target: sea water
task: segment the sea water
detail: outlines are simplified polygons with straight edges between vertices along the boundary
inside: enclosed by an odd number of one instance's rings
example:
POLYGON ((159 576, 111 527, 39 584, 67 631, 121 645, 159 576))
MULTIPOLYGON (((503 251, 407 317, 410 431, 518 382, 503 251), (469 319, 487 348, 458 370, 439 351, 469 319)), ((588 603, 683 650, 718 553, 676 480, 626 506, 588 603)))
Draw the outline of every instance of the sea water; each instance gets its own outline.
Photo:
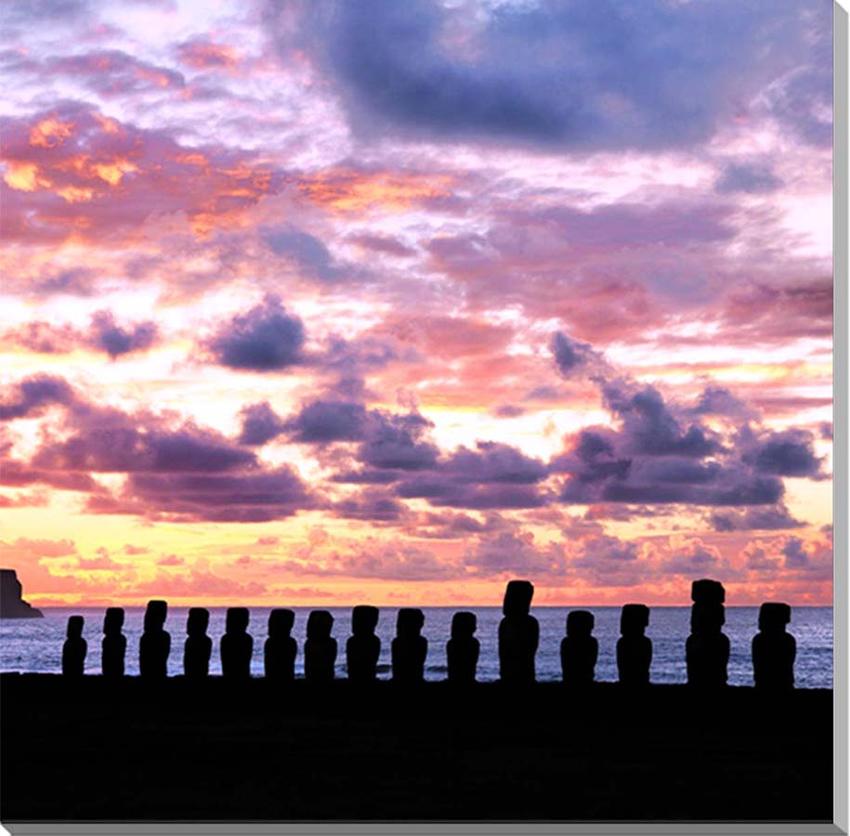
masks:
MULTIPOLYGON (((85 618, 84 636, 88 642, 86 673, 100 674, 103 608, 45 608, 43 619, 19 620, 0 620, 0 671, 58 673, 61 669, 61 652, 68 616, 78 614, 85 618)), ((797 607, 792 610, 792 621, 788 628, 798 642, 795 670, 797 688, 832 688, 833 608, 797 607)), ((653 607, 647 632, 653 643, 651 680, 658 683, 680 683, 685 681, 685 642, 689 632, 690 607, 653 607)), ((752 685, 751 640, 757 631, 758 607, 727 607, 724 631, 730 640, 729 683, 733 685, 752 685)), ((561 680, 559 646, 565 632, 565 617, 570 607, 534 607, 532 612, 540 623, 540 641, 536 659, 537 678, 541 681, 561 680)), ((446 642, 449 638, 452 615, 458 608, 425 608, 424 636, 429 640, 425 678, 437 681, 446 677, 446 642)), ((588 607, 595 615, 594 633, 600 645, 596 676, 599 681, 617 680, 615 648, 619 633, 620 607, 588 607)), ((477 679, 485 681, 498 679, 497 632, 501 616, 500 608, 470 608, 478 617, 477 637, 481 645, 477 679)), ((170 675, 182 674, 182 656, 188 607, 170 607, 166 627, 171 635, 172 647, 168 665, 170 675)), ((126 674, 138 674, 138 648, 143 622, 143 608, 127 608, 124 630, 127 640, 126 674)), ((390 677, 390 644, 395 632, 396 609, 382 607, 377 632, 381 640, 378 678, 390 677)), ((252 675, 263 676, 263 647, 270 608, 252 607, 249 631, 254 637, 252 675)), ((350 608, 328 608, 335 618, 333 633, 338 642, 337 676, 345 677, 345 641, 350 634, 350 608)), ((220 674, 219 639, 224 630, 226 608, 210 608, 209 634, 214 642, 210 673, 220 674)), ((296 614, 293 635, 299 644, 295 675, 303 675, 303 647, 307 618, 311 608, 293 607, 296 614)))

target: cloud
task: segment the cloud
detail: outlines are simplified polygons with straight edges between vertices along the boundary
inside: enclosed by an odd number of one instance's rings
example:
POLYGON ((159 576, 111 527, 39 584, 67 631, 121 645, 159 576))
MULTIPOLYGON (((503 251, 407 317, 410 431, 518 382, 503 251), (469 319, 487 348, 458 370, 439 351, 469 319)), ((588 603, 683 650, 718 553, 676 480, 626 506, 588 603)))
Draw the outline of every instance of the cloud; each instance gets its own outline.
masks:
POLYGON ((305 443, 325 443, 345 441, 359 441, 366 438, 370 415, 367 409, 361 404, 343 401, 314 401, 304 405, 296 415, 285 423, 285 427, 294 441, 305 443))
POLYGON ((532 533, 512 532, 504 532, 481 540, 464 555, 464 563, 478 574, 486 576, 498 576, 507 574, 536 577, 564 576, 566 572, 566 560, 563 548, 559 544, 551 543, 545 546, 537 546, 532 533))
POLYGON ((233 48, 225 44, 221 44, 204 37, 195 37, 179 44, 176 49, 180 61, 196 70, 231 70, 238 65, 238 55, 233 48))
POLYGON ((100 49, 84 53, 51 57, 32 68, 38 73, 65 76, 105 97, 127 96, 140 93, 181 89, 185 86, 185 80, 179 72, 143 61, 123 51, 114 49, 100 49))
POLYGON ((289 257, 303 275, 327 282, 336 281, 345 276, 346 271, 337 265, 325 244, 316 237, 291 225, 278 227, 266 227, 261 230, 263 240, 276 255, 289 257))
POLYGON ((553 336, 551 343, 551 351, 554 356, 557 367, 563 377, 568 378, 580 369, 584 370, 587 364, 599 357, 589 344, 572 339, 561 332, 556 332, 553 336))
POLYGON ((240 444, 255 446, 262 445, 275 438, 284 432, 286 426, 282 419, 275 413, 268 402, 266 401, 243 407, 240 411, 241 425, 241 431, 238 439, 240 444))
POLYGON ((63 378, 46 374, 37 374, 24 379, 9 388, 0 402, 0 420, 7 421, 39 415, 50 405, 69 405, 75 400, 74 390, 63 378))
POLYGON ((761 508, 756 506, 739 512, 731 511, 718 512, 711 514, 709 519, 714 530, 722 532, 758 530, 779 530, 805 527, 806 523, 794 518, 785 505, 780 505, 761 508))
POLYGON ((121 326, 117 323, 114 316, 110 311, 103 310, 95 313, 92 318, 90 342, 93 347, 105 351, 113 359, 119 356, 133 352, 146 350, 154 344, 158 335, 158 330, 156 324, 150 321, 121 326))
POLYGON ((752 465, 758 472, 780 476, 818 478, 823 475, 821 470, 823 459, 816 456, 813 448, 814 436, 809 430, 791 429, 779 432, 771 431, 754 432, 747 426, 741 430, 740 439, 745 449, 742 457, 744 461, 752 465))
MULTIPOLYGON (((652 150, 689 147, 708 138, 768 84, 812 58, 809 38, 815 29, 797 3, 717 2, 711 4, 650 2, 622 8, 587 0, 567 3, 503 4, 494 7, 442 6, 417 0, 399 6, 374 0, 356 4, 311 3, 302 25, 301 40, 336 82, 356 130, 369 135, 530 144, 582 150, 638 148, 652 150)), ((822 96, 827 86, 822 74, 807 72, 795 85, 787 81, 773 106, 775 112, 795 110, 800 88, 822 96)), ((280 49, 292 49, 291 38, 281 34, 280 49)))
POLYGON ((279 297, 269 294, 262 302, 245 313, 235 315, 229 322, 222 324, 206 342, 206 347, 216 362, 229 368, 259 372, 281 370, 302 362, 305 331, 302 321, 296 316, 287 314, 279 297))
POLYGON ((767 193, 775 191, 783 185, 782 181, 775 175, 769 165, 761 163, 731 163, 724 167, 715 184, 715 189, 721 193, 729 193, 740 192, 756 194, 767 193))

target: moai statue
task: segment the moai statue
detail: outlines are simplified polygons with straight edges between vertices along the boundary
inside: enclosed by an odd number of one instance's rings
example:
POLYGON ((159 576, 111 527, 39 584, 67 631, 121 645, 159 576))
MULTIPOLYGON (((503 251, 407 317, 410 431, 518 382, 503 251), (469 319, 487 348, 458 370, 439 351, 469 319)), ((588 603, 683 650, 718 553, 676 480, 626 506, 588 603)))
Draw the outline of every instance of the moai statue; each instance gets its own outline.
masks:
POLYGON ((210 614, 206 608, 194 607, 189 609, 186 628, 187 636, 184 645, 183 667, 185 676, 190 679, 206 679, 209 674, 209 666, 213 644, 212 640, 207 634, 210 614))
POLYGON ((692 582, 692 594, 691 633, 686 643, 687 684, 701 688, 713 688, 725 686, 727 682, 727 670, 730 651, 729 638, 721 631, 725 620, 725 591, 721 583, 711 580, 703 579, 692 582))
POLYGON ((170 651, 170 634, 163 629, 167 616, 167 602, 162 600, 153 600, 148 602, 144 617, 144 626, 139 647, 139 667, 141 677, 151 680, 163 679, 167 677, 167 662, 170 651))
POLYGON ((568 613, 566 621, 566 635, 561 643, 560 650, 563 680, 567 685, 580 687, 589 685, 594 681, 595 667, 598 656, 598 641, 592 635, 595 619, 591 612, 583 610, 575 610, 568 613))
POLYGON ((112 678, 124 677, 125 669, 126 638, 122 633, 125 616, 124 608, 108 607, 105 613, 103 622, 102 659, 102 676, 112 678))
POLYGON ((474 612, 458 612, 453 615, 451 627, 451 637, 446 646, 448 673, 448 680, 453 683, 468 684, 475 682, 477 665, 480 651, 480 643, 474 636, 477 626, 477 618, 474 612))
POLYGON ((346 658, 348 679, 353 682, 362 683, 375 681, 376 677, 376 671, 380 650, 380 638, 374 633, 379 617, 379 611, 376 607, 363 605, 353 607, 352 614, 352 635, 346 642, 346 658))
POLYGON ((67 624, 66 637, 62 651, 62 672, 65 677, 74 678, 81 678, 84 673, 84 665, 87 652, 87 641, 82 637, 84 619, 81 615, 69 616, 67 624))
POLYGON ((397 622, 397 634, 391 645, 392 669, 392 679, 397 682, 408 684, 424 681, 424 669, 428 646, 427 639, 421 635, 421 630, 424 625, 425 618, 421 609, 403 608, 398 611, 397 622))
POLYGON ((644 634, 649 622, 650 611, 647 606, 640 604, 627 604, 622 607, 620 625, 621 637, 617 640, 616 651, 619 683, 629 686, 641 686, 648 685, 650 680, 650 668, 652 657, 652 641, 644 634))
POLYGON ((268 635, 264 647, 264 669, 266 678, 278 682, 292 682, 295 677, 295 661, 297 653, 297 642, 291 635, 291 631, 294 625, 295 613, 290 609, 275 609, 270 612, 268 622, 268 635))
POLYGON ((306 628, 307 636, 304 647, 305 678, 311 682, 317 683, 328 682, 334 679, 337 650, 337 642, 331 635, 334 620, 332 614, 325 610, 313 610, 309 615, 306 628))
POLYGON ((253 650, 253 639, 247 632, 249 621, 249 610, 244 607, 230 607, 226 613, 225 633, 220 640, 220 651, 223 677, 227 679, 250 679, 250 667, 253 650))
POLYGON ((791 607, 783 603, 762 603, 759 614, 759 632, 752 640, 752 651, 755 687, 765 690, 789 690, 794 688, 794 664, 796 653, 796 642, 793 636, 786 632, 786 626, 791 620, 791 607))
POLYGON ((524 685, 535 682, 535 656, 539 641, 539 626, 537 621, 530 613, 530 607, 533 594, 533 585, 527 580, 512 580, 507 585, 503 605, 503 618, 500 623, 498 632, 500 675, 501 682, 513 685, 524 685))

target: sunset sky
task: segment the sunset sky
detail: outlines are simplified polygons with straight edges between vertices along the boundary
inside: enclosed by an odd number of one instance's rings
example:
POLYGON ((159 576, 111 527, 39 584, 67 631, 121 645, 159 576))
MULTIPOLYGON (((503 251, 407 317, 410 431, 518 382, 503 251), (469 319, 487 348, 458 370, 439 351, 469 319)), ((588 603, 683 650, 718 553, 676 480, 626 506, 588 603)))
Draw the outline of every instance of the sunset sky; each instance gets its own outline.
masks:
POLYGON ((731 606, 776 599, 799 605, 832 603, 832 486, 832 3, 827 0, 563 0, 345 1, 36 0, 3 6, 0 296, 0 565, 16 569, 32 604, 137 604, 158 596, 175 603, 499 605, 506 578, 530 578, 539 604, 688 604, 691 579, 723 580, 731 606))

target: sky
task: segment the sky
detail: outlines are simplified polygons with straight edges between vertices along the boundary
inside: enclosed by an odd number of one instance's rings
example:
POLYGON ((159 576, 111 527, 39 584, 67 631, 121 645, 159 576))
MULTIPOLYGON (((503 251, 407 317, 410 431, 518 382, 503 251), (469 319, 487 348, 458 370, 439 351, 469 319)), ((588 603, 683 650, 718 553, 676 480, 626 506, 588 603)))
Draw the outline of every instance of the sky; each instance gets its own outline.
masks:
POLYGON ((179 605, 499 605, 506 579, 529 578, 539 605, 688 604, 691 580, 709 576, 725 583, 728 604, 832 603, 832 4, 826 0, 470 0, 393 2, 308 0, 35 0, 3 6, 0 304, 0 564, 17 569, 27 600, 37 605, 135 605, 159 596, 179 605))

